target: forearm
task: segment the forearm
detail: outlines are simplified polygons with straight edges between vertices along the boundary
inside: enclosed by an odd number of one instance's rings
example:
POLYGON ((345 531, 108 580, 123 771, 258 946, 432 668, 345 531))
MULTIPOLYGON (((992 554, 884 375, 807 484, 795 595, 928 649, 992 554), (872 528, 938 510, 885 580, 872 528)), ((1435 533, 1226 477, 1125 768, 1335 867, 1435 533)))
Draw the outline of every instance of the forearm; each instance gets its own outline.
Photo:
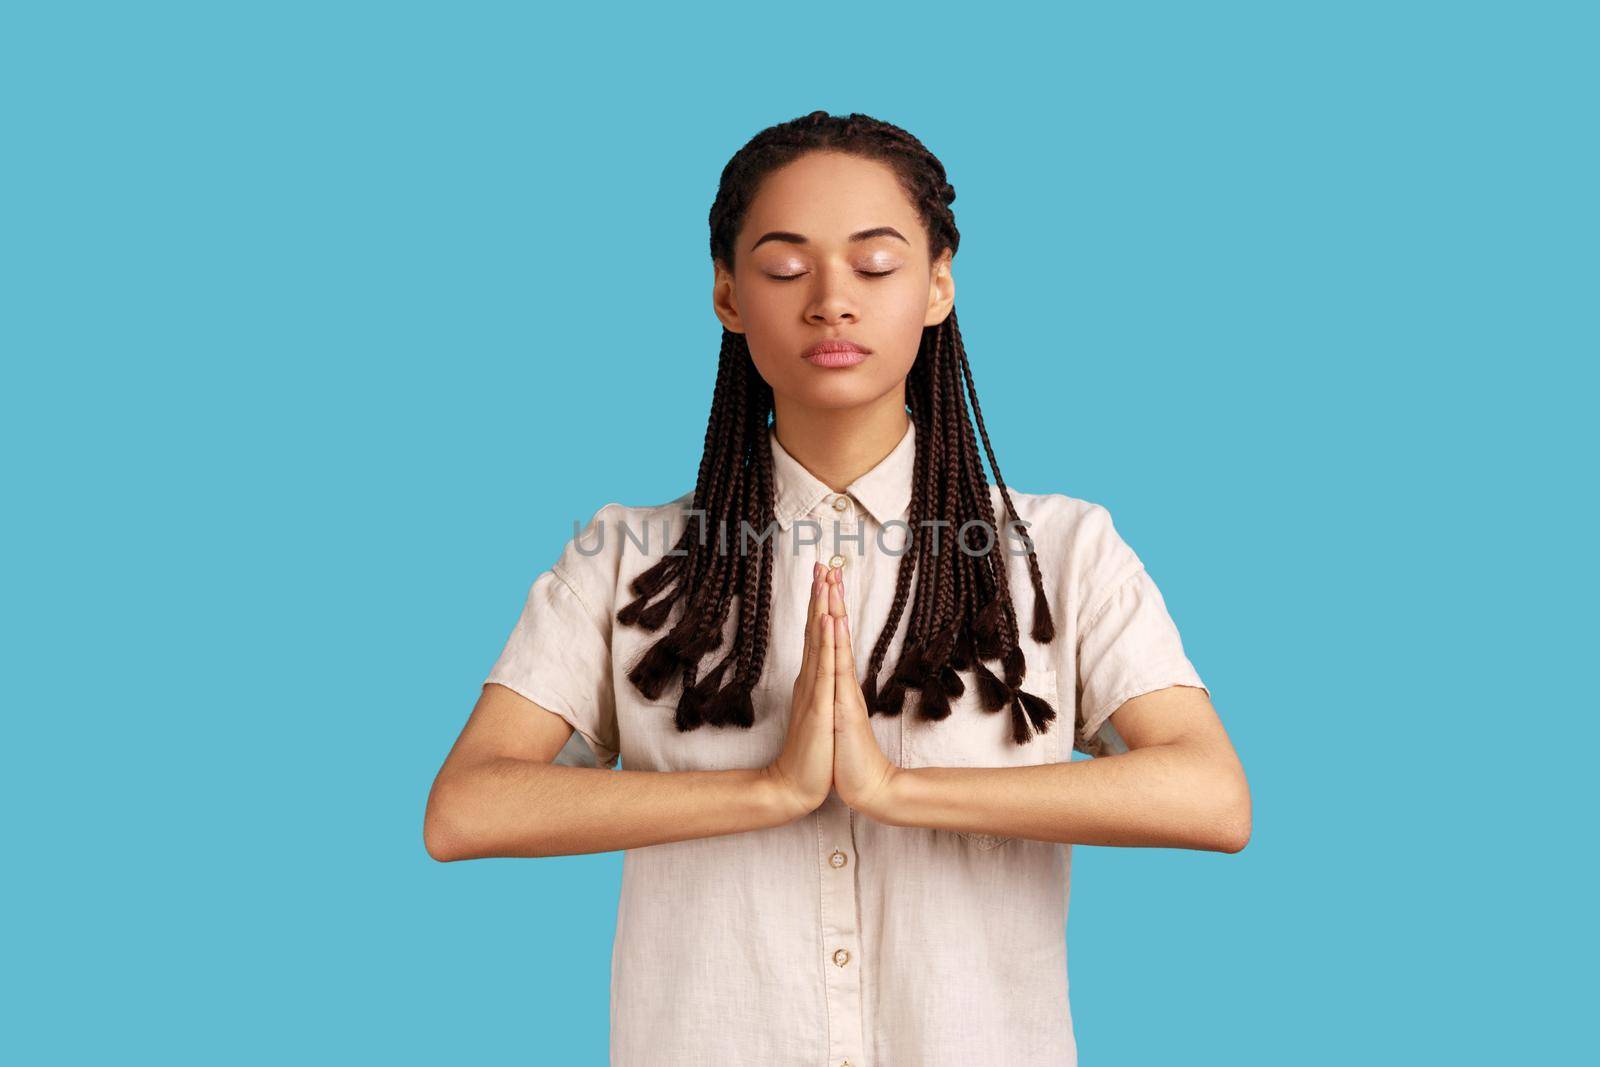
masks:
POLYGON ((918 826, 1078 844, 1185 848, 1233 852, 1243 848, 1250 826, 1248 791, 1222 760, 1207 757, 1183 745, 1155 745, 1096 759, 1017 767, 901 768, 891 780, 883 806, 872 816, 892 825, 918 826))
POLYGON ((429 800, 426 818, 429 852, 441 860, 499 857, 532 857, 603 852, 782 825, 799 815, 765 769, 660 772, 577 767, 498 757, 442 776, 429 800))

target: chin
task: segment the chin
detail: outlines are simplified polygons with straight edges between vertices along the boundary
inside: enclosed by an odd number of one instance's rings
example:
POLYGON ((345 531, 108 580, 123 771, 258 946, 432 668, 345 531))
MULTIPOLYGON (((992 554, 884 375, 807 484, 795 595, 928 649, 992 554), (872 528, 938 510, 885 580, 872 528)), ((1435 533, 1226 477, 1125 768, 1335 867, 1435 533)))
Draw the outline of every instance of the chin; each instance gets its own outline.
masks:
POLYGON ((797 387, 789 392, 789 397, 806 406, 822 409, 841 409, 859 406, 875 401, 887 391, 888 387, 864 375, 853 375, 847 372, 829 371, 825 380, 799 383, 797 387))

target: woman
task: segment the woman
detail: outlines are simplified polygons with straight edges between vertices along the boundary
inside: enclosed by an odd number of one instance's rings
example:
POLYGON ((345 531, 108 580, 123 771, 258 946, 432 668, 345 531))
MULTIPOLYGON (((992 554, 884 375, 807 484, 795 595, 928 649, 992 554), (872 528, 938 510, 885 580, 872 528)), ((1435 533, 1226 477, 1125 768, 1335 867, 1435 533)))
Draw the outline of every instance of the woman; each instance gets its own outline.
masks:
POLYGON ((439 860, 627 850, 612 963, 611 1055, 613 1064, 1061 1065, 1077 1058, 1067 995, 1065 926, 1071 843, 1237 850, 1249 839, 1250 800, 1243 772, 1156 587, 1103 508, 1068 496, 1009 490, 996 464, 953 309, 954 194, 941 163, 905 130, 862 116, 815 113, 759 133, 726 165, 710 218, 715 310, 725 332, 696 487, 661 506, 604 505, 532 586, 520 617, 432 791, 426 819, 427 850, 439 860), (552 766, 575 731, 601 766, 552 766), (995 478, 984 479, 978 437, 995 478), (1102 758, 1073 762, 1072 747, 1102 758))

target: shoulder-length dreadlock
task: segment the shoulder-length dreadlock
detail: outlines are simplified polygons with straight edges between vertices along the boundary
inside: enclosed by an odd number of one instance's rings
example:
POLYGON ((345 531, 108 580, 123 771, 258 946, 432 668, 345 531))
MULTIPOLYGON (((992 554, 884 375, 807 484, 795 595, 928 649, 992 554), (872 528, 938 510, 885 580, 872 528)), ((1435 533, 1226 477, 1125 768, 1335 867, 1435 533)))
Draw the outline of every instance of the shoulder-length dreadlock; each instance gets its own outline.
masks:
MULTIPOLYGON (((1013 739, 1019 745, 1048 730, 1057 713, 1046 700, 1019 689, 1027 671, 1003 558, 999 552, 929 551, 926 522, 945 520, 952 532, 976 518, 1000 536, 963 396, 964 389, 1011 522, 1018 520, 987 435, 954 309, 940 325, 926 328, 906 383, 907 406, 916 427, 916 450, 909 513, 910 539, 900 562, 893 605, 870 658, 863 687, 870 713, 898 715, 908 687, 920 690, 917 712, 924 720, 944 720, 966 685, 958 671, 972 670, 983 710, 991 713, 1010 706, 1013 739), (876 681, 909 598, 912 611, 898 662, 881 692, 876 681), (982 661, 999 660, 1001 677, 982 661)), ((763 532, 774 522, 774 482, 768 428, 774 394, 754 366, 744 335, 724 330, 717 377, 692 506, 705 522, 688 523, 675 549, 634 579, 629 588, 638 597, 617 612, 617 621, 655 631, 665 625, 676 603, 686 604, 675 625, 630 668, 629 678, 647 698, 656 699, 680 669, 684 680, 674 724, 682 732, 705 724, 750 727, 754 720, 751 692, 762 670, 768 637, 775 537, 761 539, 758 553, 720 549, 706 530, 763 532), (722 644, 723 628, 735 594, 740 606, 732 648, 703 678, 696 679, 701 659, 722 644)), ((893 168, 927 228, 932 259, 959 246, 959 233, 950 206, 956 196, 941 162, 906 130, 860 114, 838 117, 818 111, 756 134, 725 166, 709 219, 712 258, 731 270, 737 233, 763 177, 810 151, 832 149, 879 161, 893 168)), ((1032 639, 1052 641, 1054 626, 1032 542, 1018 525, 1033 588, 1032 639)))

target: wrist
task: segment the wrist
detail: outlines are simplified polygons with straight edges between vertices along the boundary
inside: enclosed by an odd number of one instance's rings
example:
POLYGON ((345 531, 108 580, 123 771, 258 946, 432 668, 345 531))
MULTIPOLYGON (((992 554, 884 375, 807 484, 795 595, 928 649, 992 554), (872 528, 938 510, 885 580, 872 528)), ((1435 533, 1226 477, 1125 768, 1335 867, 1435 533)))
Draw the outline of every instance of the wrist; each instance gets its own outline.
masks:
POLYGON ((889 761, 877 787, 873 790, 865 807, 859 810, 873 820, 888 825, 905 825, 899 820, 904 809, 905 791, 909 784, 907 771, 889 761))
POLYGON ((775 762, 758 771, 757 792, 760 805, 766 813, 768 822, 773 825, 784 825, 797 819, 809 812, 797 789, 775 762))

